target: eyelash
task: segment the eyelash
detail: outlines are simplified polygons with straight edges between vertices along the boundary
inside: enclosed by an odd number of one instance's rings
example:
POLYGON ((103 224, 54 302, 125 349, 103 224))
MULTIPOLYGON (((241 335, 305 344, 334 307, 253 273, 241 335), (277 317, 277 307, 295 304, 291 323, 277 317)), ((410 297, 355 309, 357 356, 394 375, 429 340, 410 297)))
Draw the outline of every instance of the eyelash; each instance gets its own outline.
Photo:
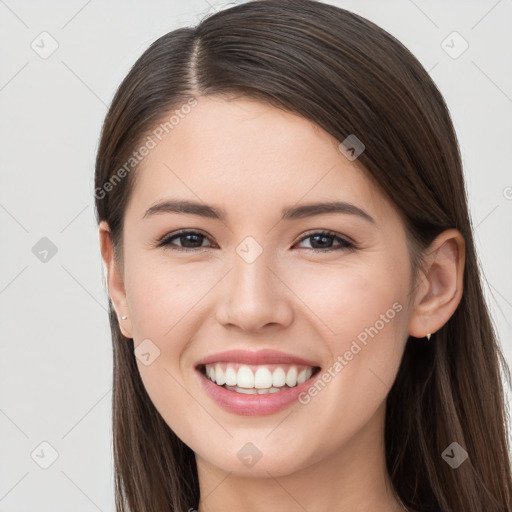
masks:
MULTIPOLYGON (((337 247, 324 249, 304 248, 315 253, 324 253, 339 250, 354 250, 358 248, 351 242, 331 231, 321 230, 323 231, 315 231, 309 233, 296 242, 299 243, 309 238, 316 236, 331 237, 337 240, 341 245, 337 247)), ((171 242, 175 239, 182 238, 191 235, 198 235, 208 239, 208 237, 199 231, 188 230, 182 231, 162 237, 158 242, 157 247, 167 247, 173 250, 185 252, 204 252, 204 250, 200 251, 199 248, 185 248, 174 245, 171 242)))

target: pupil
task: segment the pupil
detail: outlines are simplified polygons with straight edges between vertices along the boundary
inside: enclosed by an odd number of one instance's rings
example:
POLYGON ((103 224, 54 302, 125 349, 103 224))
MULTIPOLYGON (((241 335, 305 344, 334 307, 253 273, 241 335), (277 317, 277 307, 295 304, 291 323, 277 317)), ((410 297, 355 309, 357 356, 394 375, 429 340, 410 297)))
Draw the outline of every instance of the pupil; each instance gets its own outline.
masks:
MULTIPOLYGON (((197 238, 202 236, 203 235, 191 234, 187 234, 189 235, 185 235, 181 238, 184 238, 186 240, 190 237, 195 237, 197 243, 197 238)), ((191 247, 187 244, 189 243, 187 242, 183 245, 186 247, 191 247)), ((192 246, 194 243, 194 241, 192 241, 192 246)))
MULTIPOLYGON (((313 238, 320 238, 324 240, 325 243, 325 240, 329 239, 329 237, 324 235, 314 235, 313 238)), ((326 245, 327 244, 322 245, 322 242, 320 245, 321 247, 325 247, 326 245)), ((329 245, 326 246, 330 247, 329 245)), ((332 243, 332 240, 331 241, 332 243)))

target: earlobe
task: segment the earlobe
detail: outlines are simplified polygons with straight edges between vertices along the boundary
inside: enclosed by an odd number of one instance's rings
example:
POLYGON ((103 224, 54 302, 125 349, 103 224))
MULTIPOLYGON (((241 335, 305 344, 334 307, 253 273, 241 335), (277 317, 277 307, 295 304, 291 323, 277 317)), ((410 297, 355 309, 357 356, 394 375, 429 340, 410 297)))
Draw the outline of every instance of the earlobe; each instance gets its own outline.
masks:
POLYGON ((463 291, 463 280, 465 260, 465 242, 460 232, 455 229, 449 229, 437 236, 427 251, 425 277, 418 291, 411 316, 409 327, 410 335, 420 338, 437 331, 448 321, 455 311, 461 299, 463 291))
POLYGON ((130 319, 129 308, 127 300, 123 277, 119 265, 114 256, 112 241, 110 230, 106 221, 101 221, 99 225, 99 231, 100 245, 102 258, 106 268, 108 292, 118 317, 121 332, 126 338, 132 338, 132 328, 130 319))

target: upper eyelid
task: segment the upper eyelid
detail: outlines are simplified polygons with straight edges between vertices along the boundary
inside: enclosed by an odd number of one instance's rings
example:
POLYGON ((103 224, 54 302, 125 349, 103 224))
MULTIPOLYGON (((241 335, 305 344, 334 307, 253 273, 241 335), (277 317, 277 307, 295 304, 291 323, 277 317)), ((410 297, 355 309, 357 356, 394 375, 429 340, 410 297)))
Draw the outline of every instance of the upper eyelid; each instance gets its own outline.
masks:
POLYGON ((208 235, 200 230, 193 228, 195 229, 188 229, 180 230, 173 232, 167 233, 157 239, 156 243, 158 246, 163 245, 168 241, 172 239, 177 239, 184 236, 197 234, 203 236, 211 242, 213 238, 208 235))
POLYGON ((205 233, 200 230, 195 228, 190 228, 192 229, 184 229, 170 232, 165 234, 157 239, 158 242, 160 242, 174 237, 183 236, 190 234, 200 234, 210 239, 211 237, 205 233))
POLYGON ((304 240, 304 239, 314 235, 318 235, 329 236, 337 238, 339 238, 346 241, 346 242, 355 243, 349 237, 330 230, 326 230, 318 229, 316 230, 308 231, 304 234, 297 240, 298 242, 304 240))

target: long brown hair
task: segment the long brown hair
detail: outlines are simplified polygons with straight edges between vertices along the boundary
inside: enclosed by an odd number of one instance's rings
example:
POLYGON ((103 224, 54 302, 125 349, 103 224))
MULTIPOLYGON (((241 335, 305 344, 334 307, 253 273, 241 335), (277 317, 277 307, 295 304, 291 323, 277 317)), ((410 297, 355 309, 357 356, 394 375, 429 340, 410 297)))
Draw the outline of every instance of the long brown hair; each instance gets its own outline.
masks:
MULTIPOLYGON (((176 29, 157 39, 139 58, 117 90, 104 122, 96 162, 95 179, 97 220, 108 222, 117 260, 122 268, 122 233, 125 208, 135 183, 137 167, 131 160, 134 151, 166 116, 200 95, 237 95, 255 98, 313 121, 341 142, 353 133, 366 145, 358 159, 401 214, 407 229, 413 271, 421 269, 424 251, 436 235, 449 228, 459 229, 465 241, 464 291, 455 313, 428 343, 409 337, 398 376, 387 398, 385 434, 387 467, 396 491, 405 504, 418 510, 434 508, 456 512, 503 512, 511 510, 511 473, 502 375, 511 378, 482 292, 480 271, 473 238, 459 148, 449 112, 437 87, 416 58, 395 38, 371 22, 341 8, 311 0, 257 0, 226 9, 204 19, 196 27, 176 29), (468 459, 455 470, 442 459, 442 452, 455 441, 469 453, 468 459)), ((140 379, 131 341, 122 335, 111 302, 110 321, 114 353, 113 390, 113 439, 117 512, 184 511, 197 508, 200 498, 195 453, 174 434, 153 405, 140 379)))

